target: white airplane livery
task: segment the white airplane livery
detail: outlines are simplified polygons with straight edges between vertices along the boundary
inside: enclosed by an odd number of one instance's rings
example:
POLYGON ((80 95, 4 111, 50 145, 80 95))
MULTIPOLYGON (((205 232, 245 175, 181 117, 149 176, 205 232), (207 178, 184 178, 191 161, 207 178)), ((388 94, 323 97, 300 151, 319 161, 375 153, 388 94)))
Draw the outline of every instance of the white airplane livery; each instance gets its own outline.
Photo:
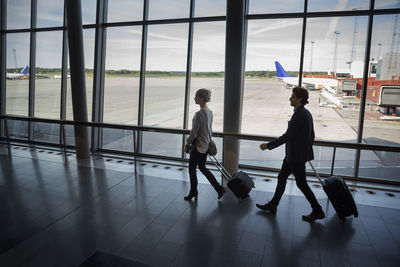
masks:
POLYGON ((21 79, 28 75, 28 65, 26 65, 21 72, 17 73, 7 73, 6 76, 7 79, 21 79))
MULTIPOLYGON (((338 86, 338 82, 336 79, 326 78, 310 78, 304 77, 302 80, 302 86, 308 89, 313 90, 320 90, 324 88, 328 90, 329 91, 336 91, 336 90, 338 86)), ((298 86, 299 77, 294 77, 288 74, 277 60, 275 63, 277 74, 278 79, 279 79, 285 83, 288 88, 298 86)))

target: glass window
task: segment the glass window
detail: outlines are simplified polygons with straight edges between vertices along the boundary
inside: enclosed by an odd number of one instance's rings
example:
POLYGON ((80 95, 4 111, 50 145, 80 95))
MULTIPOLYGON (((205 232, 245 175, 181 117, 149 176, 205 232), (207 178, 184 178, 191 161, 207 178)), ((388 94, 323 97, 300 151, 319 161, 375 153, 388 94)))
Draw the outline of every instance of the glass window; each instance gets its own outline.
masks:
POLYGON ((11 138, 24 139, 28 139, 28 122, 24 121, 12 120, 7 120, 8 132, 9 137, 11 138))
POLYGON ((141 45, 142 27, 113 27, 107 29, 107 36, 105 72, 104 105, 104 110, 103 121, 110 123, 133 124, 137 124, 138 110, 139 82, 140 61, 141 53, 141 45))
POLYGON ((284 20, 248 20, 248 32, 246 62, 246 74, 245 78, 242 120, 242 133, 259 134, 273 136, 280 136, 287 130, 287 122, 293 113, 289 100, 291 93, 290 89, 293 85, 298 83, 298 73, 300 58, 301 35, 302 29, 302 19, 288 19, 284 20), (285 82, 277 78, 275 62, 279 62, 286 71, 293 76, 285 82))
POLYGON ((7 52, 6 97, 6 113, 16 115, 28 116, 29 98, 29 71, 28 73, 29 65, 30 41, 30 33, 19 33, 15 34, 6 34, 7 42, 7 52))
POLYGON ((303 86, 309 89, 310 99, 307 107, 313 115, 316 139, 333 140, 351 142, 356 142, 357 138, 360 100, 360 94, 362 86, 367 21, 367 17, 332 17, 330 18, 310 18, 307 22, 307 29, 303 69, 304 71, 303 86))
MULTIPOLYGON (((356 152, 356 150, 354 149, 337 148, 336 151, 334 167, 333 174, 336 175, 348 176, 353 177, 354 175, 354 167, 356 152)), ((308 165, 307 171, 313 172, 312 171, 312 170, 308 165)), ((332 154, 333 153, 331 153, 327 155, 331 158, 332 154)), ((326 173, 330 174, 330 167, 328 172, 327 170, 326 173)), ((319 150, 315 148, 314 148, 314 152, 319 150)), ((321 152, 318 156, 323 156, 321 152)))
POLYGON ((397 182, 399 182, 398 167, 400 160, 400 153, 380 151, 371 151, 367 150, 361 152, 360 164, 359 171, 359 177, 373 178, 376 179, 391 180, 397 182))
POLYGON ((254 0, 249 0, 249 14, 253 14, 274 13, 278 13, 299 12, 303 12, 304 10, 304 0, 292 0, 276 1, 254 0))
POLYGON ((400 8, 400 2, 397 0, 376 0, 375 3, 375 9, 385 9, 400 8))
POLYGON ((262 142, 258 141, 244 140, 240 140, 240 155, 239 164, 260 167, 266 167, 278 169, 282 166, 282 161, 285 156, 285 146, 281 146, 277 148, 270 151, 262 151, 259 147, 262 142))
POLYGON ((142 151, 145 154, 173 157, 181 157, 182 141, 182 135, 180 134, 156 133, 158 132, 143 132, 143 136, 142 151))
POLYGON ((62 0, 54 0, 50 1, 42 0, 37 0, 37 26, 38 28, 43 27, 51 27, 62 26, 63 24, 64 1, 62 0))
POLYGON ((354 0, 350 1, 344 0, 346 1, 340 0, 309 0, 308 3, 308 11, 334 11, 355 10, 362 10, 369 9, 369 0, 354 0))
POLYGON ((31 14, 31 5, 30 0, 8 0, 7 3, 7 29, 11 29, 30 28, 30 26, 31 20, 30 22, 31 14))
MULTIPOLYGON (((328 147, 319 146, 313 145, 314 156, 314 160, 311 162, 319 174, 324 174, 331 175, 332 161, 333 160, 334 148, 328 147)), ((344 155, 340 155, 337 153, 341 153, 345 155, 348 153, 349 149, 345 149, 347 150, 337 148, 335 154, 335 162, 333 171, 335 171, 335 167, 337 167, 336 171, 346 168, 352 170, 354 166, 354 153, 346 159, 346 161, 341 158, 344 155), (342 164, 347 161, 346 167, 342 164)), ((311 173, 315 173, 307 162, 306 167, 306 171, 311 173)), ((353 176, 347 171, 347 175, 353 176)))
POLYGON ((127 130, 112 129, 108 128, 103 128, 103 148, 112 150, 128 152, 134 152, 134 148, 133 143, 134 145, 133 136, 133 131, 127 130))
POLYGON ((188 18, 190 14, 190 0, 149 0, 149 20, 162 19, 184 18, 188 18))
POLYGON ((367 93, 367 100, 364 121, 363 142, 368 143, 400 146, 400 124, 399 120, 400 116, 400 51, 400 19, 399 15, 383 15, 374 17, 373 30, 371 44, 371 50, 370 75, 368 80, 367 93), (376 65, 376 72, 373 74, 373 65, 376 65))
MULTIPOLYGON (((86 96, 88 117, 88 121, 91 121, 92 115, 92 103, 93 81, 93 73, 94 59, 95 29, 84 29, 83 34, 85 62, 85 69, 86 91, 86 96)), ((68 67, 67 78, 67 93, 66 116, 66 120, 73 120, 72 99, 71 84, 69 68, 68 67)), ((61 78, 61 74, 60 76, 56 76, 56 78, 61 78)))
POLYGON ((130 21, 134 21, 143 20, 143 0, 114 0, 112 1, 108 1, 108 22, 130 21))
POLYGON ((148 31, 147 56, 144 109, 144 125, 167 127, 178 128, 182 128, 183 122, 184 101, 185 91, 185 76, 186 72, 188 24, 175 24, 171 25, 150 25, 148 31))
POLYGON ((60 128, 59 124, 43 123, 39 123, 35 122, 34 124, 33 122, 33 137, 35 141, 39 141, 49 143, 56 143, 54 144, 60 143, 60 128))
POLYGON ((61 75, 62 47, 62 31, 55 31, 51 32, 37 32, 36 55, 35 91, 35 117, 55 119, 60 119, 61 86, 61 79, 54 79, 55 76, 61 75))
MULTIPOLYGON (((75 130, 73 125, 64 125, 64 129, 65 139, 61 140, 61 144, 65 143, 67 145, 75 146, 75 130)), ((88 128, 88 132, 90 133, 90 131, 88 128)), ((91 137, 89 133, 89 138, 91 137)), ((62 133, 62 129, 61 127, 61 131, 62 133)), ((90 143, 90 140, 89 141, 90 143)))
POLYGON ((208 104, 208 106, 213 112, 213 131, 223 131, 223 125, 224 93, 224 80, 225 58, 225 22, 204 22, 202 23, 194 23, 193 47, 192 56, 192 73, 188 121, 189 130, 192 125, 192 118, 194 114, 200 107, 194 103, 194 97, 197 90, 201 88, 206 88, 211 90, 211 100, 208 104))
POLYGON ((224 0, 196 0, 195 3, 195 15, 196 17, 215 16, 222 16, 226 15, 226 1, 224 0))
MULTIPOLYGON (((188 24, 175 24, 171 25, 150 25, 148 31, 147 57, 144 107, 144 125, 178 128, 183 128, 183 120, 185 89, 185 84, 187 53, 187 48, 188 24)), ((182 135, 151 133, 145 132, 143 135, 143 153, 174 156, 180 157, 182 144, 182 135)))
MULTIPOLYGON (((85 24, 92 24, 96 23, 96 0, 82 0, 81 4, 82 10, 82 23, 85 24)), ((110 2, 114 2, 116 1, 112 1, 110 2)))

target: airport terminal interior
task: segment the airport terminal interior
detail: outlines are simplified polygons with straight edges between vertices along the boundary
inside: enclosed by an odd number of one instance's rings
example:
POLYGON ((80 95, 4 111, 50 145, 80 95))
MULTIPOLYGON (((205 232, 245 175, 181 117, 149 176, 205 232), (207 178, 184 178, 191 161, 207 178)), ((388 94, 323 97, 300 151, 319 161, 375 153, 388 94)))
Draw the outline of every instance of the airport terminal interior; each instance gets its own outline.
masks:
POLYGON ((400 266, 400 0, 107 0, 1 0, 0 10, 0 266, 286 266, 400 266), (267 203, 273 197, 285 152, 285 145, 271 150, 260 150, 260 144, 272 141, 285 133, 293 111, 289 99, 295 86, 301 86, 309 92, 309 102, 306 106, 313 118, 315 132, 313 165, 323 180, 337 175, 345 181, 357 207, 357 213, 343 218, 338 215, 310 164, 306 162, 307 182, 325 213, 325 218, 309 222, 301 218, 311 212, 311 206, 298 187, 293 174, 288 178, 284 194, 275 213, 259 209, 256 205, 267 203), (197 169, 199 198, 185 199, 190 189, 189 156, 185 151, 185 143, 192 127, 192 118, 199 108, 194 99, 196 91, 204 87, 211 91, 211 101, 207 104, 213 113, 212 130, 217 149, 216 159, 232 174, 243 170, 255 184, 246 198, 237 198, 227 184, 227 180, 209 158, 207 166, 227 192, 220 198, 205 176, 197 169))

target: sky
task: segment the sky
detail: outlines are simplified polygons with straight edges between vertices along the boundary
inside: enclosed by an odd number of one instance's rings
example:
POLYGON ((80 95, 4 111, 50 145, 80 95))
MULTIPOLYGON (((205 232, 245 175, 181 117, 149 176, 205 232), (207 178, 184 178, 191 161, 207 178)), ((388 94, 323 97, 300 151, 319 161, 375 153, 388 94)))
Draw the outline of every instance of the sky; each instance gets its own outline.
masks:
MULTIPOLYGON (((363 60, 365 52, 365 42, 368 17, 343 17, 341 18, 308 18, 307 23, 306 42, 304 60, 304 71, 324 71, 347 68, 352 54, 354 60, 363 60)), ((287 70, 298 70, 300 59, 300 48, 302 25, 302 19, 272 19, 268 20, 248 20, 248 38, 246 56, 246 70, 274 70, 274 61, 280 61, 287 70)), ((150 25, 148 32, 147 62, 146 69, 151 70, 176 71, 185 71, 189 23, 164 25, 150 25)), ((225 22, 199 22, 194 24, 193 62, 192 71, 223 71, 225 58, 225 22)), ((107 31, 106 69, 139 69, 142 31, 142 26, 131 26, 129 27, 111 27, 107 31)), ((37 33, 37 67, 61 67, 62 32, 37 33)), ((394 29, 395 15, 375 16, 371 52, 371 57, 376 58, 379 52, 384 54, 390 51, 394 29)), ((149 0, 149 19, 183 18, 189 16, 190 0, 149 0)), ((27 66, 29 60, 29 34, 25 33, 7 34, 7 68, 27 66)), ((143 0, 109 0, 108 15, 108 22, 141 20, 143 13, 143 0)), ((256 14, 286 12, 301 12, 304 8, 304 1, 298 0, 250 0, 249 14, 256 14)), ((61 26, 63 21, 63 0, 38 0, 38 27, 46 27, 61 26)), ((30 22, 30 0, 8 0, 8 29, 29 28, 30 22)), ((368 9, 369 0, 309 0, 308 11, 322 11, 368 9)), ((216 16, 225 15, 226 0, 196 0, 195 16, 216 16)), ((94 40, 94 29, 84 30, 85 64, 87 68, 93 68, 94 40)), ((95 23, 95 0, 82 0, 83 24, 95 23)), ((399 0, 376 0, 376 8, 393 8, 398 6, 399 0)), ((400 19, 396 32, 400 32, 400 19)))

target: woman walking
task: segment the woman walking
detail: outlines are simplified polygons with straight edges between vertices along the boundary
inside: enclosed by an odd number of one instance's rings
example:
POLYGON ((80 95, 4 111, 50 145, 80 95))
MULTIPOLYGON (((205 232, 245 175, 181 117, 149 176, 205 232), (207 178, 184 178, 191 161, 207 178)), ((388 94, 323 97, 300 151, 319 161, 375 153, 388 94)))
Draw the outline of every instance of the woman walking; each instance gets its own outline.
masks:
POLYGON ((190 185, 191 185, 189 194, 183 198, 188 201, 195 197, 196 201, 198 196, 197 185, 198 183, 196 171, 196 167, 198 166, 200 171, 202 172, 214 188, 218 195, 218 199, 220 199, 226 191, 217 181, 215 177, 206 167, 207 153, 211 139, 213 116, 212 111, 207 107, 206 103, 210 101, 211 95, 211 91, 203 88, 198 90, 197 91, 194 99, 196 104, 200 105, 200 110, 194 114, 192 124, 192 128, 185 147, 185 152, 190 152, 189 165, 190 185))

